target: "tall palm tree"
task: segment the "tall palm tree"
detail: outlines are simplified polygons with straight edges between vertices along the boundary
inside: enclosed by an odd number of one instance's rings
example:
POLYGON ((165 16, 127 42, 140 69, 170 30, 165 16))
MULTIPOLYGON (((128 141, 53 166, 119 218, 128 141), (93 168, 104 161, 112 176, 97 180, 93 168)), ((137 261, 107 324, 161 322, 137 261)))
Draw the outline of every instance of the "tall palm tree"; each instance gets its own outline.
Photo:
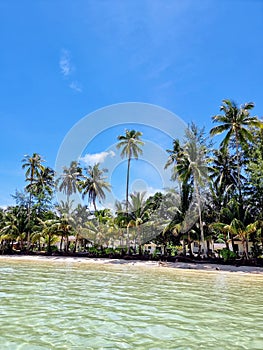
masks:
POLYGON ((222 142, 220 146, 225 150, 232 140, 233 141, 237 160, 238 186, 239 199, 241 200, 241 190, 240 175, 241 171, 240 160, 240 146, 247 143, 247 141, 252 141, 253 137, 252 134, 248 128, 251 127, 262 127, 263 123, 259 121, 257 117, 250 116, 250 110, 254 108, 254 103, 250 102, 240 106, 240 109, 236 103, 228 99, 225 99, 220 109, 224 114, 216 115, 212 117, 213 122, 221 123, 215 127, 210 130, 210 135, 213 136, 220 134, 224 132, 227 132, 225 137, 222 142))
POLYGON ((236 165, 235 161, 234 156, 230 155, 227 149, 219 149, 221 150, 216 150, 214 151, 214 155, 212 160, 213 162, 210 173, 210 177, 213 181, 215 185, 223 191, 229 186, 236 186, 237 184, 237 176, 236 165))
POLYGON ((139 139, 142 135, 142 133, 138 131, 134 130, 126 130, 124 135, 119 135, 118 138, 119 143, 116 145, 117 149, 122 149, 120 154, 122 158, 126 157, 128 159, 127 170, 126 191, 126 213, 128 216, 129 194, 129 187, 130 167, 130 163, 132 158, 137 159, 142 153, 140 146, 142 146, 145 144, 139 139))
POLYGON ((183 221, 177 226, 183 234, 189 231, 198 220, 200 229, 202 254, 206 254, 202 214, 201 192, 201 188, 205 187, 207 181, 208 159, 206 155, 207 151, 203 130, 198 130, 196 125, 193 124, 185 130, 185 138, 182 147, 177 139, 173 141, 173 150, 167 150, 169 157, 165 167, 173 165, 173 171, 172 180, 178 180, 181 185, 181 205, 180 209, 181 215, 183 221), (190 203, 192 192, 191 188, 194 189, 193 194, 196 200, 190 203))
POLYGON ((210 185, 210 195, 211 199, 210 204, 211 209, 214 211, 213 217, 217 217, 220 222, 220 212, 222 208, 226 207, 231 198, 235 192, 238 182, 238 176, 236 166, 236 159, 235 155, 231 155, 227 149, 221 149, 213 151, 212 165, 210 169, 209 176, 211 180, 210 185))
POLYGON ((41 172, 44 171, 43 161, 44 161, 40 155, 34 152, 32 156, 26 155, 24 159, 22 160, 23 164, 21 168, 26 169, 25 175, 26 177, 26 181, 30 183, 26 186, 26 191, 29 192, 28 214, 28 226, 27 245, 27 249, 28 251, 30 247, 31 215, 32 199, 34 194, 36 193, 36 188, 35 186, 38 181, 40 177, 41 172))
POLYGON ((197 202, 197 206, 199 222, 199 226, 201 235, 201 246, 202 254, 206 255, 206 249, 205 244, 203 223, 202 216, 202 211, 201 194, 200 189, 206 185, 205 180, 208 182, 207 169, 208 171, 208 160, 206 157, 206 151, 205 147, 199 144, 198 143, 194 135, 190 136, 189 140, 186 144, 184 150, 185 155, 188 160, 189 164, 189 170, 193 175, 194 188, 197 202))
POLYGON ((49 167, 44 167, 44 169, 41 169, 39 176, 36 182, 35 183, 35 193, 37 201, 38 210, 43 209, 45 210, 50 203, 55 189, 55 179, 54 181, 55 174, 54 170, 49 167))
POLYGON ((59 186, 58 188, 60 192, 62 192, 66 195, 67 199, 67 203, 68 202, 71 195, 77 192, 78 188, 78 183, 80 180, 82 175, 82 171, 81 168, 76 161, 72 161, 69 167, 65 167, 63 168, 63 172, 58 179, 57 182, 59 186))
POLYGON ((189 160, 185 153, 183 148, 180 144, 178 138, 173 141, 173 150, 166 150, 169 155, 168 160, 165 165, 165 169, 168 167, 172 166, 172 175, 171 179, 174 181, 178 181, 181 199, 181 210, 184 214, 188 208, 189 204, 189 197, 191 193, 190 189, 193 181, 192 173, 189 164, 189 160))
POLYGON ((105 169, 100 169, 100 163, 97 163, 93 166, 89 165, 87 169, 86 167, 87 176, 84 176, 84 180, 80 181, 79 185, 82 191, 82 193, 83 199, 87 194, 88 196, 89 202, 92 202, 95 211, 97 211, 96 202, 96 198, 100 201, 104 200, 106 198, 105 191, 105 190, 110 191, 111 185, 106 181, 106 177, 103 175, 109 170, 105 169))

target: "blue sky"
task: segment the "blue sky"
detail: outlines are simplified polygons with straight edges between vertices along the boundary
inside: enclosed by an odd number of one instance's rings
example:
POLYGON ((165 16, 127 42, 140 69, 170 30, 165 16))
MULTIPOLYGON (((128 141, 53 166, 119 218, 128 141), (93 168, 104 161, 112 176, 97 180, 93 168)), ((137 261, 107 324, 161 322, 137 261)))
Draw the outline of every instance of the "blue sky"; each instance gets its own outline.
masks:
MULTIPOLYGON (((263 105, 262 81, 263 71, 263 1, 259 0, 126 0, 90 0, 49 0, 0 0, 0 43, 1 47, 0 64, 1 79, 0 84, 1 153, 0 164, 0 205, 12 204, 11 194, 24 187, 24 176, 21 167, 21 160, 25 154, 40 153, 47 161, 47 165, 54 167, 59 148, 66 134, 84 116, 100 108, 117 103, 132 102, 141 102, 158 105, 171 111, 188 123, 192 121, 209 130, 211 126, 211 116, 218 113, 222 98, 234 99, 239 104, 250 101, 255 102, 254 114, 262 117, 263 105)), ((93 149, 88 148, 88 153, 99 153, 105 151, 101 143, 94 142, 93 149)), ((116 138, 114 127, 107 137, 110 146, 116 138)))

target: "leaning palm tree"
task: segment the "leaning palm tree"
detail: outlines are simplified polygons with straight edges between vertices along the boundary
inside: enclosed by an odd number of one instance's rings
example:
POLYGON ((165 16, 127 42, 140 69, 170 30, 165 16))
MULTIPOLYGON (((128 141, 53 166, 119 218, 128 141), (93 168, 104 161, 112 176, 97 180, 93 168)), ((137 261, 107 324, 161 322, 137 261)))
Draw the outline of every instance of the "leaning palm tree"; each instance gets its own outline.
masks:
POLYGON ((213 136, 220 134, 224 132, 227 132, 225 137, 222 142, 220 146, 225 150, 232 140, 234 144, 237 161, 238 187, 239 198, 241 201, 241 191, 240 176, 241 172, 240 161, 240 146, 247 143, 247 141, 252 141, 253 137, 251 133, 248 128, 251 127, 262 127, 263 125, 255 116, 250 116, 250 110, 254 108, 254 103, 250 102, 243 105, 239 108, 236 103, 228 99, 225 99, 220 109, 225 114, 221 115, 216 115, 212 117, 213 122, 221 123, 215 127, 210 130, 210 135, 213 136))
POLYGON ((127 170, 126 191, 126 213, 128 216, 128 211, 129 199, 128 201, 129 193, 129 188, 130 166, 131 158, 138 159, 138 156, 142 154, 142 151, 140 147, 144 145, 144 142, 141 141, 140 138, 142 135, 142 133, 138 131, 132 130, 126 130, 124 135, 119 135, 118 138, 119 142, 116 147, 118 148, 116 149, 122 149, 120 154, 122 158, 126 157, 128 160, 127 170))
POLYGON ((59 178, 58 178, 57 182, 59 186, 58 188, 60 192, 62 192, 66 195, 67 199, 68 204, 69 203, 69 199, 71 195, 76 193, 78 189, 78 182, 79 182, 82 175, 82 171, 80 167, 76 161, 72 161, 69 167, 65 167, 63 168, 63 172, 59 178))
POLYGON ((107 169, 100 169, 100 163, 97 163, 93 166, 89 165, 87 169, 86 167, 87 176, 84 176, 84 180, 83 180, 79 182, 79 186, 82 191, 82 193, 83 199, 87 194, 88 196, 89 202, 92 202, 95 211, 97 211, 96 202, 96 198, 100 201, 104 200, 106 198, 105 191, 105 190, 110 191, 111 185, 106 181, 106 177, 104 175, 107 171, 107 169))

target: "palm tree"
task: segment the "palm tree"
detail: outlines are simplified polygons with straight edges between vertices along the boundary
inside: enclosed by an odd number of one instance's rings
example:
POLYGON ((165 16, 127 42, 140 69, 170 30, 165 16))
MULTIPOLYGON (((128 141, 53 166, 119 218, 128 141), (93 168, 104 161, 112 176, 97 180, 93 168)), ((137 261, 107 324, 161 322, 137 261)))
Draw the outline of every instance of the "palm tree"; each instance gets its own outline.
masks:
POLYGON ((51 245, 52 239, 53 237, 58 235, 59 227, 59 222, 55 219, 51 219, 43 220, 39 218, 38 217, 39 225, 38 231, 41 231, 41 235, 47 240, 47 253, 50 254, 51 252, 51 245))
POLYGON ((248 127, 262 127, 263 123, 259 121, 257 117, 250 117, 250 110, 254 108, 254 103, 250 102, 243 105, 239 108, 236 103, 228 99, 224 99, 221 108, 219 109, 225 113, 222 115, 216 115, 212 117, 213 122, 216 122, 222 124, 215 127, 210 130, 210 135, 213 136, 220 134, 224 132, 228 132, 221 143, 221 148, 226 149, 230 142, 233 141, 237 160, 238 185, 239 199, 241 202, 241 192, 240 175, 241 171, 240 160, 240 146, 247 143, 247 141, 252 141, 253 137, 248 127))
POLYGON ((201 188, 204 188, 208 182, 208 178, 207 173, 209 168, 208 164, 209 160, 207 156, 207 149, 204 143, 202 130, 199 132, 196 126, 192 125, 191 130, 189 127, 186 131, 187 142, 184 147, 184 154, 188 162, 188 171, 192 174, 193 178, 194 190, 196 198, 197 210, 198 210, 199 226, 201 237, 201 250, 202 254, 206 255, 206 251, 204 235, 204 230, 202 216, 201 190, 201 188))
POLYGON ((28 225, 27 246, 27 250, 29 250, 30 246, 30 242, 31 220, 31 212, 32 200, 33 196, 36 192, 36 188, 35 186, 38 181, 40 177, 41 172, 44 171, 43 161, 42 157, 38 154, 34 152, 32 156, 26 155, 24 159, 22 160, 23 164, 21 168, 26 169, 26 174, 25 172, 26 179, 29 183, 26 187, 26 191, 29 192, 28 214, 28 225))
POLYGON ((8 245, 12 250, 13 241, 21 242, 20 243, 21 250, 23 247, 23 239, 25 238, 26 234, 26 217, 27 213, 25 213, 25 209, 17 206, 15 207, 8 207, 4 213, 3 213, 1 226, 0 229, 0 241, 3 241, 8 242, 8 245), (11 243, 10 247, 9 243, 11 243))
POLYGON ((186 212, 189 206, 189 198, 191 194, 191 189, 193 181, 193 178, 191 170, 189 166, 189 160, 185 153, 183 148, 180 144, 178 138, 173 141, 173 150, 166 150, 169 155, 167 163, 165 164, 165 168, 172 166, 172 174, 171 179, 174 181, 178 181, 181 199, 181 208, 182 214, 186 212))
POLYGON ((173 172, 172 179, 181 181, 180 191, 181 189, 181 205, 179 211, 184 218, 178 227, 180 228, 180 233, 185 233, 189 231, 198 219, 200 228, 201 240, 202 254, 206 254, 206 253, 202 215, 201 190, 206 184, 206 180, 208 182, 207 172, 208 168, 207 148, 205 144, 204 134, 203 130, 198 130, 196 125, 193 124, 185 130, 185 139, 182 147, 177 139, 173 141, 173 150, 167 150, 169 157, 165 167, 173 165, 173 172), (194 189, 194 193, 196 201, 192 200, 191 204, 189 199, 192 197, 192 186, 194 189))
POLYGON ((124 135, 119 135, 118 138, 119 142, 116 147, 118 148, 116 149, 122 149, 120 154, 123 159, 124 157, 128 158, 127 170, 126 191, 126 213, 128 216, 128 209, 129 199, 128 201, 129 193, 129 186, 130 166, 131 158, 138 159, 138 156, 142 154, 142 151, 140 147, 144 145, 144 142, 141 141, 140 138, 142 135, 142 133, 138 131, 132 130, 126 130, 124 135))
POLYGON ((251 223, 247 225, 245 225, 242 221, 235 218, 232 221, 227 227, 229 231, 233 234, 234 238, 238 238, 241 240, 243 247, 246 260, 247 259, 249 259, 248 250, 248 243, 249 237, 253 232, 257 231, 257 223, 251 223))
POLYGON ((237 183, 237 179, 238 175, 235 169, 236 166, 234 157, 230 155, 227 149, 222 149, 218 150, 215 150, 214 153, 213 161, 213 165, 210 172, 210 177, 213 181, 216 187, 222 189, 222 191, 225 191, 227 187, 232 186, 234 185, 236 188, 237 183))
POLYGON ((78 183, 80 180, 82 175, 82 171, 81 168, 76 161, 72 161, 69 167, 64 167, 63 170, 63 174, 58 178, 57 182, 59 186, 58 188, 60 192, 63 192, 67 197, 67 202, 69 202, 69 199, 71 195, 77 192, 78 188, 78 183))
POLYGON ((54 170, 49 167, 44 167, 44 169, 41 169, 39 176, 34 185, 35 189, 35 194, 37 201, 38 213, 40 210, 44 211, 50 205, 55 188, 55 182, 54 180, 55 174, 54 170))
POLYGON ((142 192, 136 192, 132 194, 130 194, 130 199, 129 203, 130 209, 130 216, 129 227, 135 227, 136 229, 135 244, 136 242, 136 238, 138 238, 139 249, 139 253, 141 256, 142 252, 142 238, 143 238, 141 233, 140 226, 145 222, 149 220, 150 214, 146 199, 145 200, 146 191, 142 192))
POLYGON ((68 245, 68 237, 72 230, 71 221, 72 221, 73 211, 72 204, 73 206, 73 200, 71 201, 61 201, 60 204, 56 206, 56 211, 57 209, 59 219, 57 220, 59 221, 58 228, 58 232, 61 236, 60 242, 60 246, 59 250, 62 251, 62 246, 65 238, 66 238, 66 242, 64 245, 64 250, 67 251, 68 245))
POLYGON ((73 250, 74 254, 77 250, 79 240, 82 236, 83 232, 85 232, 86 231, 85 224, 87 222, 89 213, 86 206, 83 206, 79 204, 75 209, 73 212, 73 214, 70 220, 72 222, 72 226, 74 230, 75 236, 75 242, 73 250))
POLYGON ((84 176, 84 180, 80 181, 79 185, 83 192, 82 193, 83 199, 87 194, 88 196, 89 202, 92 202, 95 211, 97 211, 96 202, 96 198, 100 201, 104 200, 106 197, 104 190, 110 191, 111 185, 106 181, 106 177, 104 175, 107 171, 107 169, 100 169, 100 163, 97 163, 93 166, 88 166, 88 168, 86 168, 87 176, 84 176))

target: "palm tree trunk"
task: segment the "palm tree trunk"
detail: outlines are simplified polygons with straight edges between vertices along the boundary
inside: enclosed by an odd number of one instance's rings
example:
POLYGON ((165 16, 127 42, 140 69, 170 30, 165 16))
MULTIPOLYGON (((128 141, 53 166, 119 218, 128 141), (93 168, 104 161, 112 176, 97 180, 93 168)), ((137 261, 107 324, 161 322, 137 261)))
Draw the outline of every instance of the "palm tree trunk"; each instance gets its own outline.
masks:
POLYGON ((231 236, 231 240, 232 248, 233 252, 237 254, 237 252, 235 248, 234 240, 234 236, 231 232, 230 234, 231 236))
POLYGON ((229 251, 229 245, 228 238, 226 233, 224 233, 224 239, 227 251, 228 249, 229 251))
POLYGON ((245 256, 246 260, 250 259, 249 258, 248 253, 248 243, 247 239, 243 239, 243 242, 242 240, 245 256))
POLYGON ((126 230, 127 235, 126 239, 127 245, 127 255, 131 254, 130 253, 130 244, 129 229, 129 225, 127 225, 127 232, 126 230))
MULTIPOLYGON (((27 241, 27 252, 29 251, 30 247, 30 241, 31 227, 30 229, 31 221, 31 206, 32 198, 32 194, 31 191, 29 196, 28 211, 28 224, 27 241)), ((32 180, 31 183, 32 185, 32 180)))
POLYGON ((126 190, 126 214, 128 218, 128 203, 129 189, 129 185, 130 169, 130 162, 131 160, 130 155, 128 159, 127 174, 126 190))
POLYGON ((47 253, 50 254, 51 254, 51 234, 48 234, 48 242, 47 253))
POLYGON ((206 258, 207 254, 207 250, 205 245, 204 232, 203 224, 202 219, 201 201, 200 196, 198 184, 197 184, 195 180, 196 195, 197 197, 198 210, 199 222, 201 238, 201 254, 205 256, 206 258))
POLYGON ((183 247, 183 255, 186 256, 186 247, 184 237, 183 239, 183 245, 182 243, 183 247))
POLYGON ((236 151, 237 161, 237 165, 238 189, 238 195, 239 213, 239 219, 240 221, 243 216, 243 202, 242 198, 241 183, 240 177, 241 173, 240 161, 239 146, 238 140, 238 136, 236 133, 236 151))
POLYGON ((191 245, 191 238, 190 233, 189 231, 187 236, 188 246, 188 250, 190 258, 194 257, 193 256, 191 245))
POLYGON ((93 196, 93 201, 92 199, 93 205, 95 212, 97 211, 96 204, 96 200, 93 196))
POLYGON ((78 241, 79 239, 78 238, 79 236, 77 232, 75 239, 75 242, 74 246, 73 253, 76 253, 77 245, 78 245, 78 241))
POLYGON ((62 247, 64 236, 64 235, 62 232, 60 243, 60 253, 62 251, 62 247))

